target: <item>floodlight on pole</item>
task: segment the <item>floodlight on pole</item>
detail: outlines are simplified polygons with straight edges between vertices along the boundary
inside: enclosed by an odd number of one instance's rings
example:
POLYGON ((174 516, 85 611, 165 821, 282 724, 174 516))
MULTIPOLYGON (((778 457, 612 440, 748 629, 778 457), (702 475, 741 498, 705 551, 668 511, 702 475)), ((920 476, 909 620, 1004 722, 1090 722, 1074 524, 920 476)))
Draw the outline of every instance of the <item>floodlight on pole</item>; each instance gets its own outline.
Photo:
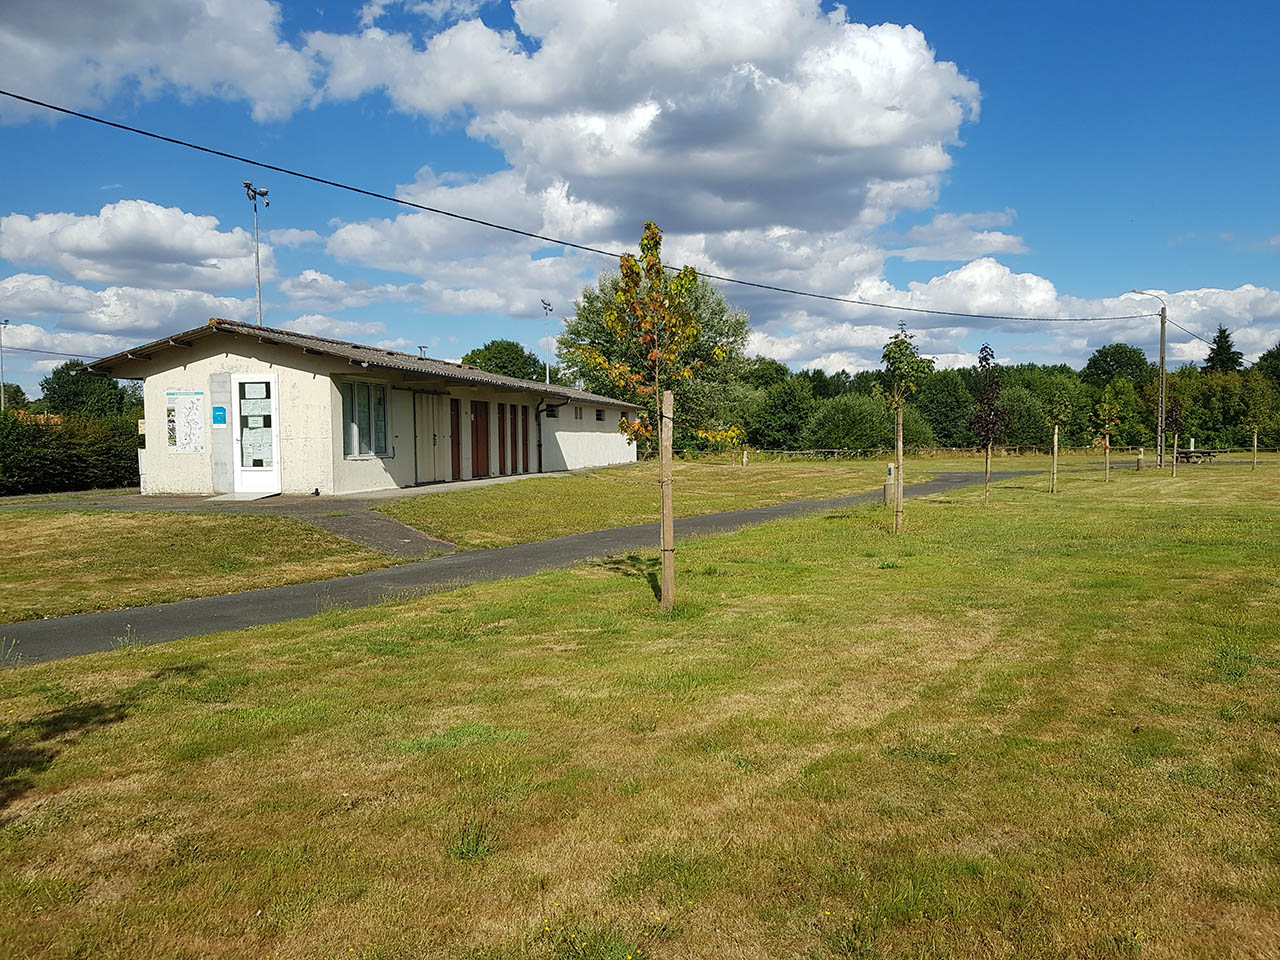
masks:
POLYGON ((264 208, 269 207, 268 192, 267 188, 256 188, 250 180, 243 180, 242 184, 246 191, 246 197, 252 201, 254 214, 255 273, 255 279, 257 299, 257 311, 258 325, 261 326, 263 321, 261 289, 259 244, 258 233, 258 213, 257 200, 262 197, 264 208))
POLYGON ((1137 295, 1148 296, 1159 300, 1162 304, 1160 312, 1160 343, 1159 354, 1160 372, 1157 441, 1157 462, 1159 468, 1163 468, 1164 462, 1166 411, 1167 406, 1166 381, 1166 342, 1167 304, 1161 296, 1147 291, 1134 288, 1131 292, 1137 295))

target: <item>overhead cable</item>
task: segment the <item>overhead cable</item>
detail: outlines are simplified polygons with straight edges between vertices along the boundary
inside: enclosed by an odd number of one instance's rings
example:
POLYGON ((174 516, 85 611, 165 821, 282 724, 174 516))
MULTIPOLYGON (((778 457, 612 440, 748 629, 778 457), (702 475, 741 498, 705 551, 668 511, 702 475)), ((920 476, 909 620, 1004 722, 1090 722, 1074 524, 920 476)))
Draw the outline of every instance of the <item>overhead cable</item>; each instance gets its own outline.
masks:
POLYGON ((4 351, 14 351, 68 357, 78 359, 97 359, 94 357, 80 354, 60 352, 34 348, 13 346, 5 345, 4 351))
MULTIPOLYGON (((300 179, 412 208, 417 210, 564 247, 616 259, 622 255, 617 252, 558 238, 420 203, 357 186, 325 178, 135 127, 0 89, 0 95, 31 105, 185 148, 262 168, 300 179)), ((884 310, 970 319, 1027 322, 1100 322, 1141 319, 1156 317, 1156 312, 1104 317, 1040 317, 969 313, 883 303, 820 293, 714 274, 698 270, 698 274, 705 279, 789 295, 884 310)), ((667 264, 667 270, 679 269, 667 264)))

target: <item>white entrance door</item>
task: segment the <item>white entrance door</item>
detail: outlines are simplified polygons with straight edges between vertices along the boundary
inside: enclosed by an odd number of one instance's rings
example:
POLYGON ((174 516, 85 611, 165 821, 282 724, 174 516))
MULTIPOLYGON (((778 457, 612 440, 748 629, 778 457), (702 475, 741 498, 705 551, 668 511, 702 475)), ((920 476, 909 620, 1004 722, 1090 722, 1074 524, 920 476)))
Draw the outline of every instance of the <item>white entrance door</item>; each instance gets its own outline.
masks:
POLYGON ((275 374, 233 375, 234 453, 234 485, 236 493, 277 493, 281 491, 280 472, 277 382, 275 374))

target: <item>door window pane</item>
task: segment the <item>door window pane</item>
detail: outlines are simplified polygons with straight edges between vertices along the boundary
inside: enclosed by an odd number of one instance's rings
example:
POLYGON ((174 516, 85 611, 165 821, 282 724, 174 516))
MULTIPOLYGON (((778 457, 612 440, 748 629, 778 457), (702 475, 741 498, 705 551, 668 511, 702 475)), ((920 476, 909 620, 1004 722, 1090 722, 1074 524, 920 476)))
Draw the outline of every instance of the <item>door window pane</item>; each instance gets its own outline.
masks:
POLYGON ((357 412, 358 450, 361 455, 367 455, 372 452, 370 442, 371 435, 370 426, 370 383, 357 383, 356 387, 357 395, 357 412))
POLYGON ((355 449, 354 430, 354 384, 349 382, 341 383, 342 411, 343 456, 350 457, 355 449))
POLYGON ((387 456, 389 452, 388 435, 388 419, 389 389, 386 385, 355 381, 344 381, 340 385, 342 399, 343 457, 387 456))
POLYGON ((271 409, 271 382, 240 382, 239 387, 239 419, 242 467, 273 467, 274 443, 271 409))
POLYGON ((374 450, 378 456, 385 456, 387 452, 386 395, 386 387, 379 385, 372 387, 373 401, 373 444, 374 450))

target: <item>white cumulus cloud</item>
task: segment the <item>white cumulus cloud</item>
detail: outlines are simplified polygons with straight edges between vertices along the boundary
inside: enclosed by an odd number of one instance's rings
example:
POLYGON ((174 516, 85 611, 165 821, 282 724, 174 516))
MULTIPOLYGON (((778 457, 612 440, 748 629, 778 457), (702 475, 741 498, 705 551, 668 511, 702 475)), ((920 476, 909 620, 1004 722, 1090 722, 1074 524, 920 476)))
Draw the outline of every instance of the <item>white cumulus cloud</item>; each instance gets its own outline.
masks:
MULTIPOLYGON (((0 218, 0 257, 18 266, 53 268, 81 282, 218 291, 254 284, 254 255, 252 235, 239 227, 223 232, 216 217, 202 216, 140 200, 125 200, 104 206, 97 214, 43 213, 32 216, 12 214, 0 218)), ((270 277, 275 269, 271 245, 262 245, 263 276, 270 277)))

